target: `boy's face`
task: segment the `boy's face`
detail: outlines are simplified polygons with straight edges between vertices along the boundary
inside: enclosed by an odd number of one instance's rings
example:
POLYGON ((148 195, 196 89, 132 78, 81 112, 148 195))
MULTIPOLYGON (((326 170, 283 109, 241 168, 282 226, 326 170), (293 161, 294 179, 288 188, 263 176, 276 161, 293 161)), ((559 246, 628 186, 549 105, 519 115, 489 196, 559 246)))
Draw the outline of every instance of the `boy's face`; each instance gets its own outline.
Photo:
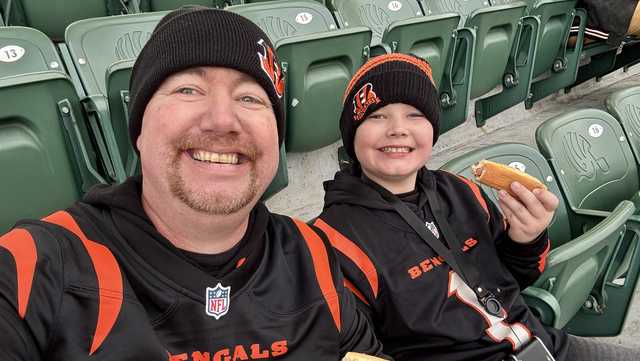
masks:
POLYGON ((433 127, 424 114, 412 106, 400 103, 394 103, 379 109, 366 118, 356 131, 354 143, 355 153, 365 175, 374 181, 384 186, 403 183, 414 180, 417 172, 431 156, 433 139, 433 127))

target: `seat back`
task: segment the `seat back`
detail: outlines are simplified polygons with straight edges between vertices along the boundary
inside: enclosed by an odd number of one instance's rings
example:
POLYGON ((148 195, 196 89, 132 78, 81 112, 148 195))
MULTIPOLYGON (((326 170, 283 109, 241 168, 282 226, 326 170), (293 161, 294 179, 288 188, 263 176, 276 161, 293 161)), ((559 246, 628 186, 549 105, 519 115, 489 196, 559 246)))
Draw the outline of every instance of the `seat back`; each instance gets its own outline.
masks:
POLYGON ((630 199, 638 189, 638 177, 637 168, 633 155, 620 124, 614 117, 603 111, 595 109, 583 109, 560 115, 548 120, 538 127, 536 134, 536 141, 541 152, 550 163, 556 174, 570 206, 574 209, 590 209, 611 211, 621 200, 630 199))
POLYGON ((237 13, 249 19, 258 25, 269 37, 273 43, 285 38, 293 36, 305 35, 328 31, 337 29, 337 25, 330 12, 326 7, 316 1, 308 0, 298 0, 292 1, 283 0, 279 1, 270 1, 259 3, 229 6, 227 10, 237 13))
POLYGON ((89 162, 96 157, 90 145, 80 142, 86 135, 84 121, 73 119, 82 114, 75 90, 69 79, 62 73, 55 71, 45 71, 36 73, 24 74, 0 79, 0 99, 11 106, 0 106, 0 168, 7 170, 0 179, 0 197, 3 201, 0 207, 0 233, 4 233, 20 218, 39 218, 57 209, 68 207, 92 185, 103 180, 89 162))
MULTIPOLYGON (((567 35, 571 27, 573 22, 576 0, 541 0, 532 4, 529 10, 529 15, 539 16, 541 26, 537 44, 536 57, 534 68, 534 78, 553 68, 554 62, 560 58, 560 52, 565 46, 567 35)), ((578 69, 568 69, 565 71, 571 71, 575 73, 578 69)))
POLYGON ((380 43, 385 32, 392 22, 423 16, 423 14, 418 3, 414 0, 397 0, 393 1, 383 0, 331 0, 329 5, 335 13, 341 27, 364 26, 369 27, 372 31, 372 46, 380 43))
POLYGON ((63 64, 56 51, 55 47, 47 36, 38 30, 31 28, 15 26, 9 26, 5 27, 0 27, 0 78, 21 74, 51 70, 54 71, 64 72, 63 64))
POLYGON ((636 159, 636 163, 640 165, 640 87, 632 87, 630 88, 618 91, 610 95, 606 100, 606 105, 609 112, 617 118, 621 125, 629 142, 636 159))
MULTIPOLYGON (((528 174, 537 178, 544 182, 548 189, 561 200, 555 212, 549 231, 549 238, 552 243, 552 249, 572 239, 567 209, 560 190, 551 170, 543 156, 536 150, 526 145, 518 143, 501 143, 472 151, 449 161, 440 168, 473 180, 472 165, 484 159, 508 165, 524 171, 528 174)), ((495 204, 498 205, 497 190, 481 184, 482 188, 495 204)))

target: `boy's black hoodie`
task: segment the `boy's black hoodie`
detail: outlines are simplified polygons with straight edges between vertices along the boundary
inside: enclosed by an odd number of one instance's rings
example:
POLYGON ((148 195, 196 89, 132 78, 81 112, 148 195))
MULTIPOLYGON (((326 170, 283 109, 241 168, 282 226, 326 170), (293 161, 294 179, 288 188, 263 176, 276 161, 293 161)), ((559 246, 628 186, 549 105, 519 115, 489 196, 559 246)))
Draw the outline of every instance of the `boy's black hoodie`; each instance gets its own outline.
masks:
POLYGON ((529 310, 519 292, 532 283, 542 272, 549 243, 545 232, 530 244, 518 244, 508 237, 506 224, 497 208, 475 184, 461 177, 442 171, 431 171, 424 168, 418 172, 415 192, 397 196, 422 219, 429 230, 448 247, 450 240, 445 240, 434 218, 425 193, 434 192, 451 227, 462 245, 464 265, 473 264, 479 270, 485 285, 493 290, 506 312, 505 317, 490 316, 478 303, 474 293, 418 235, 380 194, 370 180, 357 175, 350 169, 337 173, 334 180, 325 182, 325 208, 315 224, 328 234, 339 256, 347 286, 361 299, 363 308, 368 311, 386 352, 397 360, 482 361, 500 361, 533 336, 539 336, 559 361, 565 360, 566 334, 562 331, 544 327, 529 310))

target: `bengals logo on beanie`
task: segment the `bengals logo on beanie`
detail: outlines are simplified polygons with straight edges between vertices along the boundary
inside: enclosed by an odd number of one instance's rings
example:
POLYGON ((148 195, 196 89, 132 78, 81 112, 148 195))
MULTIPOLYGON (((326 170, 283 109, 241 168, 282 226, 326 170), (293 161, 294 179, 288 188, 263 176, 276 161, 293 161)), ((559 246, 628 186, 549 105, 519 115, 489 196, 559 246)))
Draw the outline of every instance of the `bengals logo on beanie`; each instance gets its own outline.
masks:
POLYGON ((354 112, 354 120, 359 121, 363 119, 369 107, 370 106, 381 102, 380 98, 376 94, 373 89, 373 85, 370 83, 366 83, 355 93, 353 98, 354 112))
POLYGON ((283 96, 285 88, 284 77, 281 68, 278 63, 275 55, 273 49, 269 45, 265 43, 264 39, 260 39, 257 44, 260 45, 261 49, 258 53, 258 55, 262 69, 267 75, 272 82, 277 95, 280 99, 283 96))

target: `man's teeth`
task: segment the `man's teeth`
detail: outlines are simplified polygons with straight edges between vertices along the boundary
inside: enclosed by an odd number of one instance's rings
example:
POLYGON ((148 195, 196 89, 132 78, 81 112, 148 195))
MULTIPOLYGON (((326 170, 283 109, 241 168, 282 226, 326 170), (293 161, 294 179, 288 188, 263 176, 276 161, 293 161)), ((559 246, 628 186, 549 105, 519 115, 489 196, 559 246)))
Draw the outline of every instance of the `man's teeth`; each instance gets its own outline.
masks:
POLYGON ((382 150, 383 152, 388 153, 408 153, 412 150, 411 149, 410 147, 383 147, 382 150))
POLYGON ((215 163, 230 164, 238 164, 239 159, 237 153, 218 153, 210 152, 199 150, 193 152, 193 158, 199 161, 215 163))

